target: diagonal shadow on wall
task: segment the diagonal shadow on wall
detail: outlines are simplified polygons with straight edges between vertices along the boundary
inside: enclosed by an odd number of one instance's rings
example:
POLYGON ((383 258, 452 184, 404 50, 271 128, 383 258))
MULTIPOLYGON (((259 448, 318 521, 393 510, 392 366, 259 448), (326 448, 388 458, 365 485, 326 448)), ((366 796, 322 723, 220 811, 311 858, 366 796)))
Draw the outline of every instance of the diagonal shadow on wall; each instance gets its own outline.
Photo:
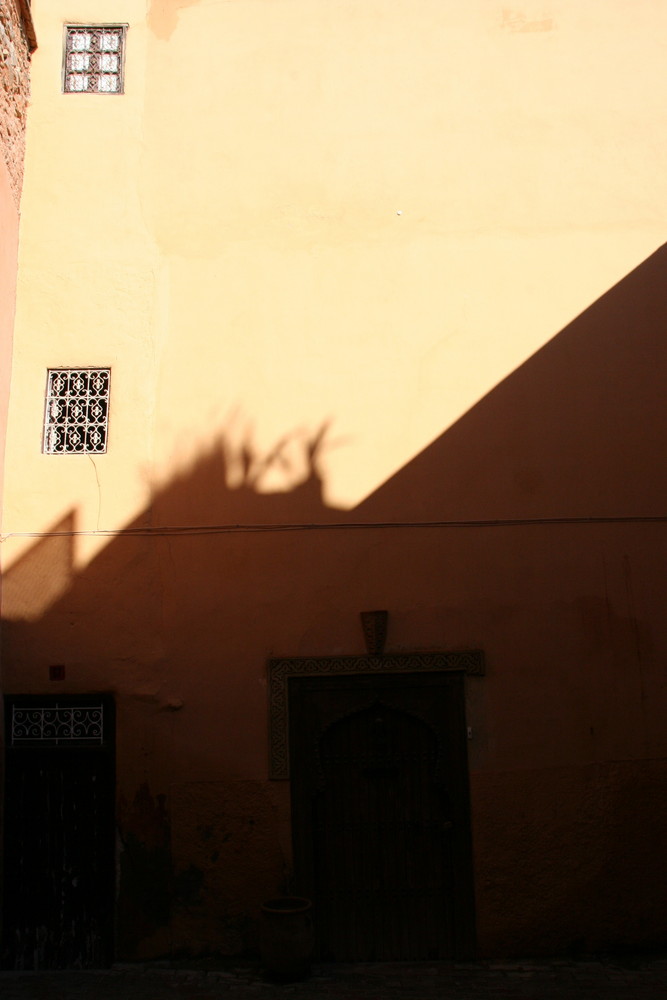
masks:
POLYGON ((352 511, 334 510, 322 500, 321 432, 305 443, 305 475, 298 487, 283 493, 260 493, 254 473, 264 458, 248 453, 241 482, 230 488, 225 436, 188 471, 160 490, 146 509, 80 573, 72 576, 72 536, 39 542, 7 572, 2 639, 6 693, 115 691, 118 701, 119 827, 123 844, 135 843, 136 865, 124 861, 119 902, 119 954, 137 956, 213 946, 232 952, 247 943, 248 912, 274 891, 289 870, 289 811, 285 790, 267 784, 265 662, 272 655, 363 653, 358 611, 387 606, 394 619, 388 642, 396 649, 483 645, 489 653, 488 708, 468 706, 496 735, 471 750, 480 936, 489 952, 554 951, 576 938, 595 944, 667 940, 663 901, 667 878, 660 839, 665 824, 661 779, 653 771, 604 773, 617 824, 612 830, 601 792, 591 813, 590 773, 580 769, 614 760, 664 756, 664 687, 658 684, 657 666, 667 649, 661 606, 666 485, 667 250, 664 246, 605 294, 352 511), (439 529, 440 522, 540 521, 618 518, 622 537, 539 533, 509 536, 485 527, 439 529), (597 566, 602 552, 627 559, 624 595, 601 589, 597 566), (556 819, 544 768, 579 768, 576 779, 563 771, 556 819), (629 570, 640 578, 643 613, 629 607, 629 570), (626 533, 637 518, 656 518, 647 541, 626 533), (57 690, 47 681, 50 662, 66 665, 66 683, 57 690), (544 891, 543 873, 550 850, 555 856, 553 880, 563 891, 544 891), (625 932, 608 922, 614 908, 624 913, 625 932), (519 825, 505 822, 508 801, 519 825), (603 684, 609 701, 596 701, 603 684))
POLYGON ((402 509, 410 518, 443 519, 585 516, 663 515, 667 468, 661 458, 667 444, 664 390, 667 363, 667 247, 661 248, 599 299, 486 396, 446 432, 356 508, 363 519, 392 517, 402 509))

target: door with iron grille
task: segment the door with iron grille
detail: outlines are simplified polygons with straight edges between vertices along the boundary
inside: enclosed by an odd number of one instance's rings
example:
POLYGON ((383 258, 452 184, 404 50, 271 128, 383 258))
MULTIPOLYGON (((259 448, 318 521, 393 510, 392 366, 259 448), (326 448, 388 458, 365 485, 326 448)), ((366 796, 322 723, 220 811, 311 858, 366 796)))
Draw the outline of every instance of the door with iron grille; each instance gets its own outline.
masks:
POLYGON ((114 840, 114 703, 110 696, 64 698, 32 697, 9 697, 5 699, 5 795, 4 832, 3 967, 16 969, 101 968, 113 960, 114 840))
POLYGON ((320 956, 324 959, 367 961, 444 959, 469 957, 473 951, 474 928, 467 769, 462 675, 440 673, 291 678, 289 702, 293 832, 297 889, 314 900, 320 956))

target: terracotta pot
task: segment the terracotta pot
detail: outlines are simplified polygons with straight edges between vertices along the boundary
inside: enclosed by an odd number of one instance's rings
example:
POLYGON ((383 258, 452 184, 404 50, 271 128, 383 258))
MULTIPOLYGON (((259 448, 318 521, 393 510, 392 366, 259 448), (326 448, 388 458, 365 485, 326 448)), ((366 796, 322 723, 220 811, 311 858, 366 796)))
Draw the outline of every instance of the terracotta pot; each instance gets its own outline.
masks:
POLYGON ((314 939, 311 900, 301 897, 279 897, 267 901, 261 907, 260 938, 260 951, 263 968, 268 978, 281 982, 289 982, 303 979, 309 976, 314 944, 314 939))

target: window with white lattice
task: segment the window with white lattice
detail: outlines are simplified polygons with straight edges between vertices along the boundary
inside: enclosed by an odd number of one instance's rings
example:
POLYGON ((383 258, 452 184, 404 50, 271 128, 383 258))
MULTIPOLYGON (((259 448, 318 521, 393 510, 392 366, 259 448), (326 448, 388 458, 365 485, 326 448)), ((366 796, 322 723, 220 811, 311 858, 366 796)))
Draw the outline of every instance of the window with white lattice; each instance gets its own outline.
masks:
POLYGON ((110 378, 110 369, 102 368, 80 369, 52 369, 48 371, 43 443, 43 452, 47 454, 97 454, 106 452, 107 448, 110 378))
POLYGON ((122 25, 78 25, 66 25, 63 80, 63 89, 65 93, 84 93, 117 94, 123 93, 123 71, 126 27, 122 25))

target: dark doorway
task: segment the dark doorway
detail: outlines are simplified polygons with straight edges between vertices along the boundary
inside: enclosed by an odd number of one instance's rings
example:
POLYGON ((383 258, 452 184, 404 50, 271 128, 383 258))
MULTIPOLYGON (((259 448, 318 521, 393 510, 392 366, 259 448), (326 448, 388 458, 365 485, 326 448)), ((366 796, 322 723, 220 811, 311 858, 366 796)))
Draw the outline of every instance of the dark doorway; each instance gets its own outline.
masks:
POLYGON ((34 697, 9 697, 5 699, 5 796, 4 829, 3 967, 14 969, 52 969, 104 967, 113 960, 114 837, 114 703, 110 696, 64 698, 34 697))
POLYGON ((475 949, 466 743, 462 673, 396 674, 290 678, 289 684, 290 749, 296 890, 314 900, 320 958, 333 960, 366 961, 447 959, 470 957, 475 949))

